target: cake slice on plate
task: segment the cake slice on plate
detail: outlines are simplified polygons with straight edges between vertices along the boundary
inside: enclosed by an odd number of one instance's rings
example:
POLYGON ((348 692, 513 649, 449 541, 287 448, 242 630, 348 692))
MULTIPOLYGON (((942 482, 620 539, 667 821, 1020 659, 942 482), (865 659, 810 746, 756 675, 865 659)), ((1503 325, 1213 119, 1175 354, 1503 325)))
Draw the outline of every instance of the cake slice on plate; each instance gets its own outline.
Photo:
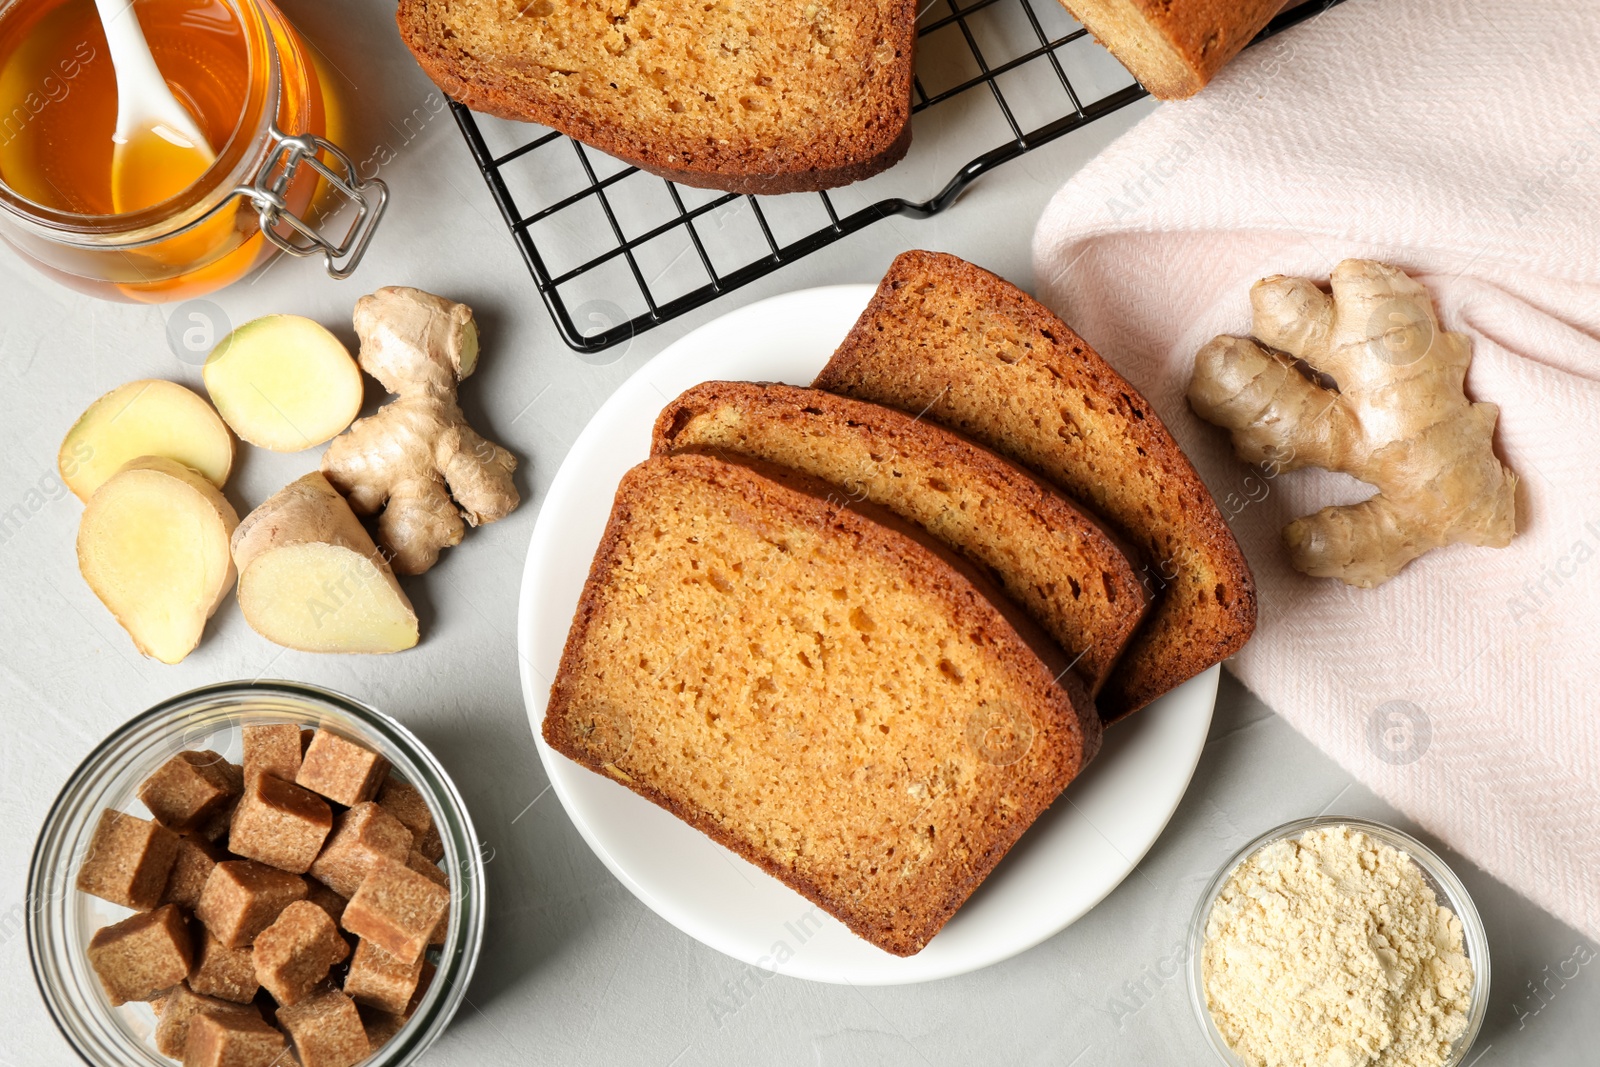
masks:
POLYGON ((1131 558, 1105 528, 1059 491, 1000 456, 952 432, 897 410, 816 390, 780 384, 711 381, 687 390, 663 410, 655 426, 653 449, 658 454, 692 451, 727 457, 752 457, 804 472, 829 483, 843 499, 874 503, 921 527, 992 574, 1007 593, 1062 646, 1093 693, 1099 689, 1145 611, 1145 593, 1131 558))
POLYGON ((903 956, 920 951, 1098 750, 1101 727, 1091 699, 1053 642, 933 538, 829 497, 827 485, 773 468, 687 454, 648 459, 624 476, 573 622, 543 724, 542 735, 555 750, 627 786, 770 872, 884 950, 903 956))
POLYGON ((1252 634, 1257 610, 1253 577, 1232 533, 1195 469, 1145 398, 1060 319, 1020 290, 988 272, 949 254, 914 251, 897 256, 864 313, 814 383, 816 388, 900 408, 952 429, 1030 468, 1094 511, 1142 553, 1146 583, 1157 600, 1098 696, 1107 722, 1121 718, 1237 651, 1252 634))

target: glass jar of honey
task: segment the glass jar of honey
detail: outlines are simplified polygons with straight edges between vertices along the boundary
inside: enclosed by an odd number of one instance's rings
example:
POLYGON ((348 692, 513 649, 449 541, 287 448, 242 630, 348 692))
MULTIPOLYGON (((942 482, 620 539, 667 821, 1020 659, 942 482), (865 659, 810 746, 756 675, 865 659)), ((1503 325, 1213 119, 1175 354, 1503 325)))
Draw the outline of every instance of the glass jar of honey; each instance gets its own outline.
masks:
POLYGON ((216 159, 198 179, 151 206, 118 212, 112 202, 112 161, 117 105, 116 79, 94 0, 0 0, 0 237, 50 276, 74 288, 105 298, 148 303, 185 299, 215 290, 242 278, 281 250, 299 256, 320 255, 335 278, 348 274, 362 255, 385 206, 387 191, 382 181, 361 178, 353 162, 338 147, 340 108, 308 45, 269 0, 131 0, 162 77, 216 151, 216 159), (341 234, 330 236, 316 225, 349 200, 356 210, 341 234))

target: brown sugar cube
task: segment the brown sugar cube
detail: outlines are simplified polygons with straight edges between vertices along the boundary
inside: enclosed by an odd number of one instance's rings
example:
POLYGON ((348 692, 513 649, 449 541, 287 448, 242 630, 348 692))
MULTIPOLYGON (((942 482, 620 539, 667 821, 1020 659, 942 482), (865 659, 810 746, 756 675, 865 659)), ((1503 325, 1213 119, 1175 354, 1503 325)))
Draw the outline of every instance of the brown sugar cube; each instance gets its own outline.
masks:
POLYGON ((255 998, 259 987, 255 974, 253 951, 251 947, 230 948, 220 942, 202 924, 199 938, 188 980, 189 986, 195 993, 246 1005, 255 998))
MULTIPOLYGON (((330 888, 313 880, 307 900, 322 908, 339 929, 341 936, 353 952, 359 940, 355 936, 342 929, 342 916, 347 903, 345 898, 330 888)), ((329 980, 336 985, 342 984, 339 978, 339 967, 335 966, 329 980)))
POLYGON ((437 864, 428 860, 419 852, 414 849, 407 855, 407 865, 413 870, 417 871, 448 890, 450 882, 448 873, 437 864))
POLYGON ((333 824, 332 809, 323 798, 295 784, 267 775, 256 775, 247 782, 229 833, 229 847, 235 854, 297 874, 307 871, 323 845, 333 824))
POLYGON ((424 961, 421 966, 420 976, 415 989, 402 1012, 398 1014, 357 1004, 371 1045, 375 1050, 399 1033, 415 1012, 431 984, 437 970, 433 963, 424 961))
POLYGON ((138 795, 159 823, 183 833, 197 830, 238 795, 239 789, 226 767, 231 766, 220 754, 209 750, 182 751, 165 762, 139 786, 138 795))
POLYGON ((232 817, 237 807, 237 799, 212 816, 191 835, 222 846, 226 842, 231 826, 232 817))
POLYGON ((382 782, 388 768, 387 761, 371 750, 323 729, 318 729, 306 750, 295 782, 301 786, 311 790, 337 803, 350 807, 372 799, 382 782))
MULTIPOLYGON (((420 852, 413 850, 407 857, 407 867, 425 876, 448 891, 450 887, 448 874, 437 865, 428 861, 420 852)), ((429 945, 441 945, 445 943, 449 920, 449 910, 448 905, 429 941, 429 945)))
POLYGON ((370 939, 380 948, 406 962, 413 961, 422 954, 442 918, 450 898, 450 892, 398 861, 385 857, 378 860, 347 905, 342 921, 345 929, 364 939, 370 939))
POLYGON ((209 817, 191 833, 213 843, 220 843, 227 837, 233 816, 243 791, 244 777, 242 769, 237 765, 224 761, 220 766, 222 771, 234 786, 232 799, 209 817))
POLYGON ((191 910, 196 906, 205 883, 216 864, 228 857, 226 851, 202 838, 184 837, 179 839, 175 858, 162 899, 162 903, 174 903, 191 910))
POLYGON ((401 1016, 405 1016, 407 1007, 417 987, 425 959, 420 956, 409 964, 389 954, 370 941, 364 939, 359 941, 343 986, 344 992, 359 1003, 401 1016))
POLYGON ((443 846, 427 802, 416 788, 397 779, 391 771, 378 795, 378 803, 410 830, 413 836, 413 847, 431 861, 437 862, 443 858, 443 846))
POLYGON ((336 924, 340 923, 348 899, 321 882, 313 881, 309 883, 307 900, 323 909, 336 924))
POLYGON ((223 774, 227 776, 233 788, 233 797, 224 805, 218 809, 196 828, 188 832, 186 836, 197 837, 218 845, 226 840, 229 831, 233 814, 239 802, 239 797, 243 790, 244 777, 242 770, 239 766, 223 760, 218 766, 223 774))
POLYGON ((250 860, 233 860, 217 864, 203 889, 195 914, 216 939, 231 949, 250 945, 257 934, 271 924, 288 904, 305 898, 308 888, 304 878, 250 860))
POLYGON ((368 1056, 371 1051, 357 1008, 351 999, 338 990, 327 990, 279 1010, 277 1020, 293 1040, 303 1067, 350 1067, 368 1056))
POLYGON ((382 807, 371 801, 356 805, 339 816, 334 830, 321 853, 310 866, 310 875, 348 899, 354 894, 377 859, 385 856, 404 861, 413 846, 411 832, 397 819, 382 807))
POLYGON ((189 1026, 183 1060, 184 1067, 283 1067, 292 1061, 287 1054, 287 1043, 283 1034, 252 1011, 248 1014, 198 1015, 189 1026))
POLYGON ((327 912, 309 901, 298 901, 287 906, 272 925, 257 935, 253 950, 256 978, 281 1006, 290 1005, 306 998, 327 975, 330 968, 350 956, 350 948, 327 912))
POLYGON ((437 825, 430 827, 426 832, 416 843, 417 850, 431 861, 436 862, 443 860, 445 851, 437 825))
POLYGON ((141 911, 155 908, 160 902, 177 853, 179 836, 160 824, 111 809, 102 811, 76 876, 76 885, 79 890, 119 905, 141 911))
POLYGON ((87 949, 88 958, 114 1007, 130 1001, 145 1001, 183 981, 188 973, 191 956, 191 941, 185 918, 175 905, 166 905, 152 911, 138 913, 120 922, 100 929, 92 937, 87 949))
POLYGON ((268 725, 247 725, 242 727, 243 767, 246 778, 262 773, 270 775, 287 782, 293 782, 300 769, 302 758, 300 728, 293 724, 272 724, 268 725))
POLYGON ((156 1005, 157 1023, 154 1036, 157 1050, 168 1057, 183 1058, 191 1022, 198 1015, 240 1015, 259 1021, 259 1015, 251 1004, 241 1004, 197 994, 185 983, 179 983, 156 1005))

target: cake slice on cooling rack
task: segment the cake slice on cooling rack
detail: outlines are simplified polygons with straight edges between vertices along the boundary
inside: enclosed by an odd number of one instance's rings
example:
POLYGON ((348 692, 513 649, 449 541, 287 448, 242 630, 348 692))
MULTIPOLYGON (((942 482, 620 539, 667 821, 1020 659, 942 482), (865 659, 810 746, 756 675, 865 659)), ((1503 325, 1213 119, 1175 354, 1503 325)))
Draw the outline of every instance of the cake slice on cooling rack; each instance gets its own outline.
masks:
POLYGON ((1281 9, 1295 6, 1295 0, 1153 0, 1061 0, 1073 15, 1157 98, 1168 100, 1184 99, 1197 93, 1214 75, 1255 37, 1281 9))
POLYGON ((691 3, 651 0, 572 3, 565 0, 400 0, 397 17, 402 37, 425 72, 450 96, 478 112, 547 125, 645 170, 685 184, 742 193, 769 194, 826 189, 865 178, 897 163, 909 147, 915 0, 718 0, 691 3))

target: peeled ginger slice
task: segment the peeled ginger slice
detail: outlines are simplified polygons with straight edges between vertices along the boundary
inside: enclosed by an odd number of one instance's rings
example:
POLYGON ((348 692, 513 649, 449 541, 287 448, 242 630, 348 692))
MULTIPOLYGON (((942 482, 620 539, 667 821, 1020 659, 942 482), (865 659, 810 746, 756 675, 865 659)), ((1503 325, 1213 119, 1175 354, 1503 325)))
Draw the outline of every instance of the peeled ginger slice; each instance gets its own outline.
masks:
POLYGON ((239 594, 241 608, 253 628, 273 642, 306 652, 385 653, 413 647, 418 641, 418 623, 404 595, 393 586, 393 578, 370 559, 348 548, 320 542, 283 546, 255 560, 241 578, 239 594))
POLYGON ((197 646, 207 621, 225 597, 235 575, 228 542, 238 522, 236 512, 210 480, 166 457, 146 456, 132 460, 95 490, 82 517, 77 542, 78 563, 86 582, 131 637, 141 653, 165 663, 178 663, 197 646))
POLYGON ((249 514, 233 536, 233 556, 239 571, 239 603, 247 621, 261 636, 286 647, 311 652, 386 653, 414 647, 420 637, 415 612, 386 561, 350 507, 319 471, 293 482, 249 514))
POLYGON ((128 462, 142 456, 164 456, 199 472, 219 488, 228 478, 234 457, 234 439, 215 410, 200 396, 177 383, 156 379, 128 382, 97 399, 71 427, 61 446, 57 461, 64 484, 86 503, 93 493, 128 462))
POLYGON ((346 429, 360 411, 365 389, 360 369, 343 344, 323 326, 309 319, 292 315, 272 315, 250 321, 226 336, 211 353, 202 371, 206 387, 221 417, 244 440, 272 451, 293 452, 325 443, 346 429))

